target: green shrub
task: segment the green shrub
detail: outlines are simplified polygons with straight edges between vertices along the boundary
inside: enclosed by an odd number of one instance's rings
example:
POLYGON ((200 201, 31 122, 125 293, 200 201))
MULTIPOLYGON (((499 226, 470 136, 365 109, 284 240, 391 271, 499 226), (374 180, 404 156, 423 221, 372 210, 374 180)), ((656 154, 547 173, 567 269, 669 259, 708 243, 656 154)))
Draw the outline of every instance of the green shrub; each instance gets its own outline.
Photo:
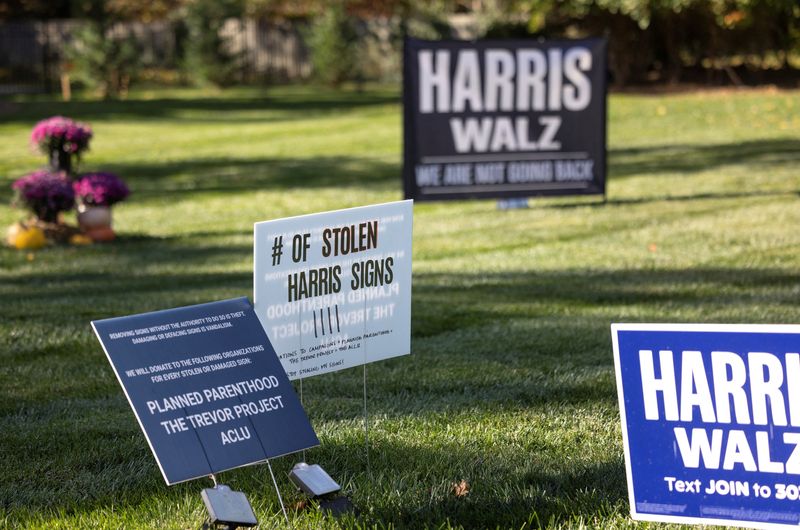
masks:
POLYGON ((89 21, 74 34, 74 39, 67 50, 67 56, 73 67, 74 77, 80 82, 97 91, 105 98, 114 98, 126 95, 129 87, 139 67, 140 49, 135 38, 129 34, 122 36, 116 35, 107 26, 95 21, 89 21))
POLYGON ((241 56, 230 51, 221 33, 222 28, 228 19, 243 16, 243 2, 239 0, 193 0, 187 7, 185 23, 188 31, 185 46, 185 68, 190 77, 199 84, 209 83, 220 86, 225 86, 234 83, 240 70, 241 56))
POLYGON ((308 41, 311 51, 315 76, 324 83, 333 86, 337 86, 346 81, 360 79, 361 75, 358 62, 358 55, 359 38, 355 25, 354 19, 348 17, 343 5, 337 1, 321 14, 316 17, 309 31, 308 41))

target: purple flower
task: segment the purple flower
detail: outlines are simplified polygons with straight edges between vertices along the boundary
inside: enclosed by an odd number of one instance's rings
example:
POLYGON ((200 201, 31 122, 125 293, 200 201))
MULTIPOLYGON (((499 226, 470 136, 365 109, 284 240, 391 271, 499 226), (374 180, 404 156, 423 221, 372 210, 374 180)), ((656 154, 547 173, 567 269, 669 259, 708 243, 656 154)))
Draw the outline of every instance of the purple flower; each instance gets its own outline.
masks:
POLYGON ((57 222, 59 212, 67 211, 74 207, 75 201, 75 195, 71 183, 63 173, 51 173, 46 170, 40 170, 25 176, 15 181, 12 185, 12 189, 16 192, 15 205, 22 204, 29 209, 40 219, 47 222, 57 222))
POLYGON ((34 127, 31 134, 31 143, 35 145, 44 153, 50 153, 55 150, 62 151, 72 154, 78 154, 87 149, 93 134, 91 128, 87 125, 73 121, 72 119, 61 116, 55 116, 38 122, 34 127))
POLYGON ((128 188, 124 181, 114 174, 105 172, 97 172, 81 175, 73 184, 73 189, 78 198, 85 204, 95 206, 110 206, 125 199, 130 193, 128 188))

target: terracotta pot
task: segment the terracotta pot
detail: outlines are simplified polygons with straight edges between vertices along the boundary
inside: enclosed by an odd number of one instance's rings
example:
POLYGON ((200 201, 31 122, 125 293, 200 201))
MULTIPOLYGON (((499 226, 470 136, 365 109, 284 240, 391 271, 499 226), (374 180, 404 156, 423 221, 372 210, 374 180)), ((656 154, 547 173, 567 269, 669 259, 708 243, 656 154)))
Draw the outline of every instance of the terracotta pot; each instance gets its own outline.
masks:
POLYGON ((106 242, 113 241, 116 237, 115 233, 111 227, 99 227, 86 230, 85 234, 94 242, 106 242))
POLYGON ((111 208, 106 206, 93 206, 82 204, 78 206, 77 220, 81 228, 86 231, 102 228, 111 228, 112 220, 111 208))

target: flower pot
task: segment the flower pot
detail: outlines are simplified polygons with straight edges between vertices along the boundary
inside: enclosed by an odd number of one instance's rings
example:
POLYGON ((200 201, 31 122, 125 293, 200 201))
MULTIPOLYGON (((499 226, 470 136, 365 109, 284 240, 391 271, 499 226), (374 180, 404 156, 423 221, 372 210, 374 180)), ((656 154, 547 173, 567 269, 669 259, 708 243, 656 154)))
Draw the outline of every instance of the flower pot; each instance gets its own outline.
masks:
POLYGON ((51 168, 54 172, 58 172, 62 171, 68 175, 71 175, 72 167, 72 153, 65 151, 60 148, 55 148, 50 153, 50 164, 51 168))
POLYGON ((86 232, 100 228, 111 228, 112 220, 111 208, 107 206, 93 206, 81 204, 78 208, 77 220, 82 230, 86 232))
POLYGON ((116 237, 114 230, 110 227, 99 227, 86 230, 85 235, 93 241, 96 242, 106 242, 113 241, 116 237))

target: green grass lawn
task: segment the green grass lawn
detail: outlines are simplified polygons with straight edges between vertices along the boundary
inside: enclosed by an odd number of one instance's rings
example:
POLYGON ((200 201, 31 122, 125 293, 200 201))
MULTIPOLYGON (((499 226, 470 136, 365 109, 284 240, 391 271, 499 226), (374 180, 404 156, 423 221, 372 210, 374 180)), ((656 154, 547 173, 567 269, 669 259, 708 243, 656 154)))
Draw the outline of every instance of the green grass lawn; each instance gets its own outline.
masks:
MULTIPOLYGON (((614 321, 800 323, 800 92, 755 91, 656 96, 615 95, 610 98, 608 198, 560 198, 532 201, 530 210, 498 211, 493 201, 430 203, 415 206, 412 356, 369 365, 370 472, 364 463, 361 369, 311 378, 304 382, 305 405, 323 445, 306 456, 329 471, 360 510, 360 518, 344 521, 344 527, 449 528, 661 528, 667 525, 633 523, 629 517, 609 326, 614 321), (469 494, 456 497, 452 485, 465 479, 469 494)), ((0 104, 0 226, 7 226, 24 214, 9 207, 11 181, 45 162, 28 148, 28 134, 36 120, 59 113, 90 122, 96 134, 82 168, 116 171, 132 185, 132 197, 114 211, 119 240, 109 245, 51 248, 33 253, 0 249, 0 527, 67 528, 199 528, 205 513, 199 493, 209 480, 167 487, 90 325, 90 320, 252 294, 252 224, 260 220, 401 199, 401 108, 396 91, 336 92, 294 87, 267 90, 139 92, 126 102, 24 100, 0 104)), ((264 528, 285 527, 267 469, 261 466, 224 473, 220 478, 249 497, 264 528)), ((290 512, 294 528, 339 528, 339 523, 310 509, 290 512)), ((300 500, 285 476, 298 457, 275 460, 281 493, 291 506, 300 500)))

